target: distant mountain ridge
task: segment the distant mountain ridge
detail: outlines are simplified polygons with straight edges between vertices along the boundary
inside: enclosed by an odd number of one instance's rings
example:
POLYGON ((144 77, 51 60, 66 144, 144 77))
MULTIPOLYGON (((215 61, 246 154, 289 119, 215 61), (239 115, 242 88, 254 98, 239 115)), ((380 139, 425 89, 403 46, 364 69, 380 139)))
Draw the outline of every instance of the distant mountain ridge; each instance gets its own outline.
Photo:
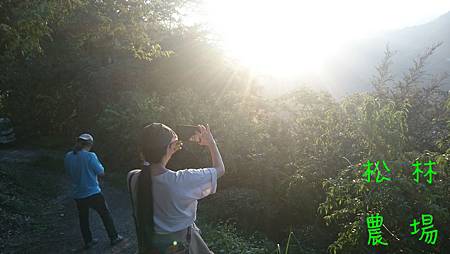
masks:
MULTIPOLYGON (((365 40, 359 42, 351 45, 342 51, 332 60, 326 66, 324 72, 328 78, 318 85, 325 88, 338 97, 358 91, 366 91, 371 89, 370 82, 371 78, 376 73, 375 66, 380 63, 384 55, 386 44, 392 51, 396 51, 393 61, 392 70, 396 78, 401 78, 403 73, 412 65, 413 59, 423 53, 426 49, 434 44, 441 42, 443 43, 429 59, 427 63, 426 70, 428 74, 436 74, 446 72, 450 73, 450 11, 429 23, 421 25, 410 27, 395 31, 388 32, 380 36, 365 40)), ((450 89, 450 79, 443 89, 450 89)))

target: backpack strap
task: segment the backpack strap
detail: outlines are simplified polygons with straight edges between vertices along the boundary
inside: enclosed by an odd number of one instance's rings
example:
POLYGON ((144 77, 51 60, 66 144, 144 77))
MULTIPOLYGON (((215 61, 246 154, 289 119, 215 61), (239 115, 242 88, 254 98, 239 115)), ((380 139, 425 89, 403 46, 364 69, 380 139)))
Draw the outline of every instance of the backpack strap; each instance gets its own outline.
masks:
POLYGON ((132 214, 134 221, 136 229, 137 231, 138 229, 137 220, 135 214, 135 208, 133 196, 132 187, 131 185, 133 177, 138 173, 141 171, 134 171, 136 172, 131 172, 133 173, 129 176, 128 183, 128 190, 130 195, 130 199, 132 207, 132 214))
POLYGON ((190 254, 191 234, 192 229, 192 225, 188 227, 187 230, 186 240, 187 242, 187 247, 185 251, 185 254, 190 254))
MULTIPOLYGON (((138 226, 137 219, 135 215, 135 208, 133 195, 132 188, 132 180, 134 176, 136 176, 137 173, 140 173, 140 171, 135 171, 130 174, 128 181, 128 190, 130 194, 130 199, 132 207, 133 212, 132 213, 133 219, 135 224, 136 230, 138 230, 138 226)), ((190 225, 187 229, 187 233, 186 237, 187 245, 185 250, 185 254, 190 254, 189 245, 190 245, 192 230, 193 225, 190 225)))

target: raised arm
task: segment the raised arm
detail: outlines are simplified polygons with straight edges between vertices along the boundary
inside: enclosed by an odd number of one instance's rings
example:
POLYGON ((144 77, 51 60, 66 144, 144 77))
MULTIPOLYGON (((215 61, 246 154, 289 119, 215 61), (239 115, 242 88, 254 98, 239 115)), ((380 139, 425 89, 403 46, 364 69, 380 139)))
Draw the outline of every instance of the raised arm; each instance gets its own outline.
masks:
POLYGON ((206 125, 208 126, 199 125, 200 131, 201 131, 200 136, 200 143, 198 144, 208 146, 210 153, 213 166, 217 171, 218 177, 221 177, 225 172, 225 167, 220 153, 216 143, 213 137, 208 124, 206 125))

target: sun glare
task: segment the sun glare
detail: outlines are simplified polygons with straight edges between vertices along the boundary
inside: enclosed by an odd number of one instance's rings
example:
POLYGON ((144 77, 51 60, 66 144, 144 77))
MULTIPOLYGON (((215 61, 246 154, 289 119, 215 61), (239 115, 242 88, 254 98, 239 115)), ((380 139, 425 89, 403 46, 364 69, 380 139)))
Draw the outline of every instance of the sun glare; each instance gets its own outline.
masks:
POLYGON ((313 71, 320 66, 321 57, 327 50, 325 36, 319 29, 323 24, 316 21, 314 25, 311 24, 313 17, 311 12, 300 13, 296 2, 288 2, 281 4, 274 1, 232 1, 210 1, 208 7, 209 21, 212 27, 222 39, 224 49, 231 56, 257 71, 273 73, 279 75, 288 75, 299 69, 313 71))
POLYGON ((224 50, 232 57, 256 71, 277 76, 289 76, 320 72, 325 61, 333 56, 341 47, 347 43, 370 36, 387 29, 393 29, 423 21, 428 16, 435 15, 436 10, 421 9, 422 5, 416 0, 405 1, 401 0, 392 2, 383 0, 377 1, 349 0, 336 1, 318 0, 313 1, 289 0, 206 0, 204 4, 204 15, 207 24, 221 39, 224 50), (401 13, 406 3, 409 9, 408 13, 401 13), (417 11, 422 11, 422 16, 418 17, 417 11), (403 15, 401 20, 398 15, 403 15))

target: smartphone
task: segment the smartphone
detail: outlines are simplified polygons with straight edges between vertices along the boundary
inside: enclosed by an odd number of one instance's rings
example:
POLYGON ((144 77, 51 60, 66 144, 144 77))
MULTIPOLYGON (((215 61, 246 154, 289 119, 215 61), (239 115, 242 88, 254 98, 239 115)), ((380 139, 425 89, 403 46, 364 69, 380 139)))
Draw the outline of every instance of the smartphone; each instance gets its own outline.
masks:
POLYGON ((190 141, 190 138, 196 134, 196 131, 200 132, 200 130, 198 126, 190 125, 178 125, 176 128, 175 132, 177 133, 178 137, 178 139, 185 142, 190 141))

